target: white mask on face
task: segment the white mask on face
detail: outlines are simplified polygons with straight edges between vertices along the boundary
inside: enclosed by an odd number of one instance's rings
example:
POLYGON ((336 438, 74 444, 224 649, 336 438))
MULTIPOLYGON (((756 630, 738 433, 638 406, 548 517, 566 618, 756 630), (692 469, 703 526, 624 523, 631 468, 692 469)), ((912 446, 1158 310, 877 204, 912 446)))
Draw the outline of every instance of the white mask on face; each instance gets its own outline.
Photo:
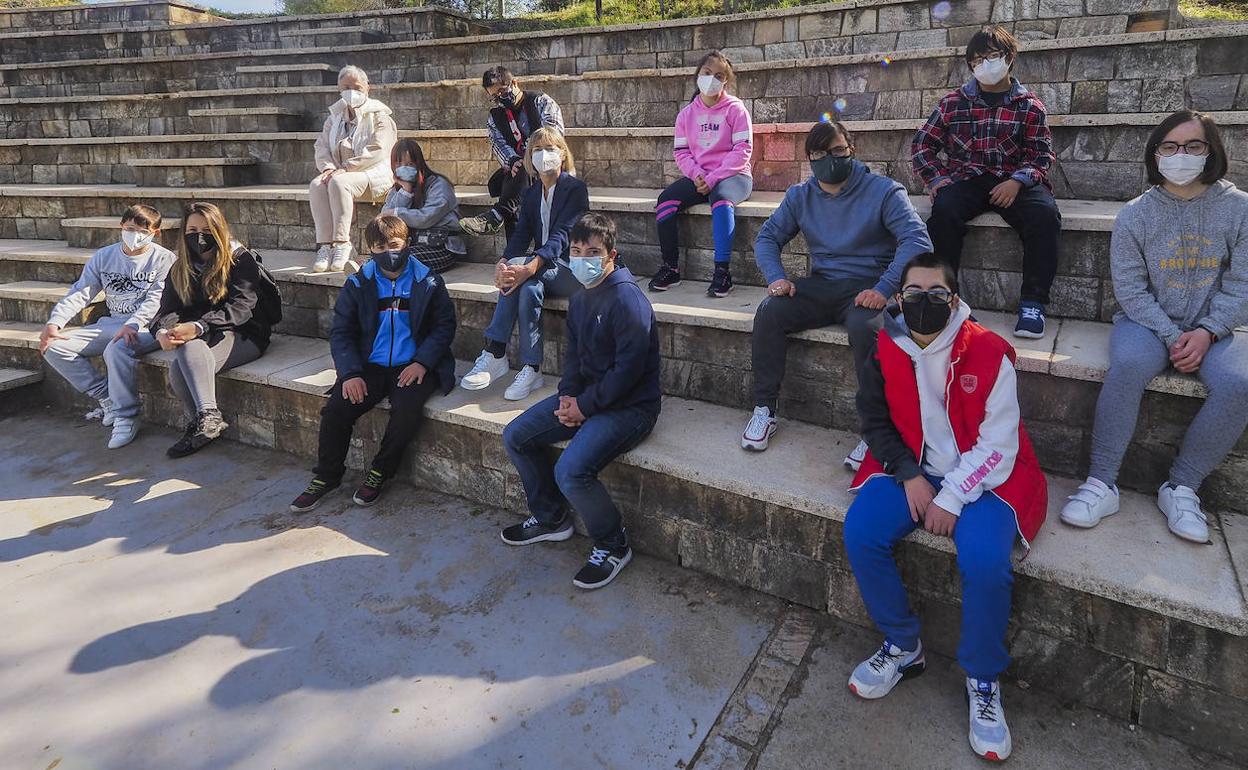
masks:
POLYGON ((703 95, 710 96, 718 95, 724 88, 724 82, 712 75, 700 75, 697 79, 697 85, 699 90, 703 95))
POLYGON ((1172 156, 1161 156, 1157 158, 1158 170, 1169 182, 1178 186, 1184 186, 1190 183, 1200 176, 1204 169, 1207 156, 1196 156, 1183 153, 1177 153, 1172 156))
POLYGON ((353 89, 348 89, 340 92, 340 97, 345 105, 353 109, 357 109, 363 105, 367 99, 367 95, 361 91, 353 89))
POLYGON ((532 162, 535 169, 540 173, 550 173, 560 168, 562 161, 560 150, 535 150, 532 154, 532 162))
POLYGON ((1010 66, 1006 56, 993 60, 984 60, 973 69, 974 78, 982 85, 991 86, 1001 82, 1008 72, 1010 66))
POLYGON ((123 230, 121 235, 123 244, 129 251, 136 251, 147 247, 154 239, 154 234, 147 232, 143 232, 127 230, 123 230))

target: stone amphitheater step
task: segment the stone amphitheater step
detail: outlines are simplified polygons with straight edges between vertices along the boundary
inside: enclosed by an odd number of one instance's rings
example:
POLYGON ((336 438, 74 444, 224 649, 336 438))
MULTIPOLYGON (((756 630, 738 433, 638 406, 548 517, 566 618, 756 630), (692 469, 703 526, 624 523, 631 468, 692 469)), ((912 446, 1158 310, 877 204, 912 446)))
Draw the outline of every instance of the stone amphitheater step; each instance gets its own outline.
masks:
POLYGON ((369 46, 386 41, 385 35, 370 30, 362 26, 343 26, 322 28, 296 29, 280 33, 278 41, 281 48, 303 50, 319 47, 323 41, 331 41, 334 45, 355 46, 369 46))
MULTIPOLYGON (((1028 558, 1017 563, 1010 640, 1014 663, 1007 674, 1041 688, 1060 688, 1062 697, 1242 760, 1248 756, 1248 743, 1240 731, 1226 729, 1226 716, 1245 712, 1248 687, 1236 673, 1248 645, 1243 576, 1248 530, 1233 516, 1213 532, 1213 546, 1201 547, 1179 542, 1168 533, 1150 495, 1124 493, 1122 512, 1092 531, 1076 531, 1057 523, 1056 511, 1074 483, 1057 477, 1050 480, 1050 517, 1028 558)), ((840 531, 851 498, 838 460, 857 440, 851 434, 788 424, 773 448, 759 456, 736 449, 741 414, 735 410, 669 396, 654 433, 604 473, 638 550, 868 626, 846 559, 840 531)), ((429 422, 416 439, 400 474, 418 485, 523 512, 522 491, 499 442, 503 426, 526 406, 553 391, 551 385, 522 403, 505 402, 496 388, 471 394, 458 389, 427 404, 429 422)), ((325 342, 277 336, 267 356, 221 375, 218 393, 231 438, 312 458, 321 405, 335 378, 325 342)), ((925 626, 925 644, 944 655, 956 648, 960 592, 952 543, 919 530, 898 547, 898 555, 925 626)), ((146 420, 181 427, 183 418, 164 386, 166 353, 149 355, 139 376, 146 420)), ((37 326, 0 323, 0 357, 37 370, 37 326)), ((353 468, 375 448, 385 416, 383 407, 356 424, 360 451, 351 453, 353 468)), ((65 406, 86 407, 57 377, 48 376, 40 387, 50 400, 65 406)))
POLYGON ((916 0, 860 0, 852 2, 721 17, 674 20, 612 27, 516 33, 440 40, 353 45, 330 49, 257 53, 245 51, 175 56, 157 55, 126 60, 103 58, 78 62, 32 62, 11 65, 24 75, 9 82, 22 88, 11 95, 27 96, 101 92, 97 90, 39 90, 47 87, 105 83, 132 93, 146 92, 137 78, 150 68, 154 79, 202 83, 207 79, 224 79, 219 87, 229 86, 234 66, 261 58, 300 62, 317 56, 338 66, 350 62, 379 73, 378 82, 414 82, 477 77, 488 65, 505 64, 524 76, 692 66, 707 49, 720 48, 738 64, 946 47, 961 48, 977 28, 992 20, 1017 30, 1024 40, 1069 39, 1164 30, 1168 25, 1170 0, 1142 0, 1130 4, 1133 16, 1119 12, 1100 14, 1106 8, 1087 9, 1077 0, 1027 12, 1012 1, 955 3, 943 17, 939 6, 916 0), (1021 19, 1036 12, 1060 14, 1065 18, 1021 19))
MULTIPOLYGON (((1248 23, 1228 26, 1023 43, 1018 76, 1042 98, 1051 114, 1161 112, 1188 106, 1206 110, 1248 109, 1248 89, 1241 87, 1248 23)), ((740 65, 737 90, 757 123, 798 123, 819 120, 826 113, 848 120, 925 118, 940 97, 968 78, 961 49, 944 48, 811 59, 787 59, 740 65)), ((153 122, 186 116, 188 108, 278 106, 317 116, 337 97, 333 86, 274 89, 238 87, 232 61, 226 82, 207 77, 174 80, 136 66, 129 69, 133 89, 123 81, 57 87, 54 94, 25 71, 5 72, 11 97, 0 101, 11 117, 3 128, 9 138, 72 136, 195 133, 172 125, 152 131, 153 122), (127 89, 149 93, 115 93, 127 89)), ((572 127, 667 126, 691 97, 691 70, 685 69, 614 70, 575 76, 529 76, 524 87, 549 92, 564 108, 565 121, 572 127)), ((480 128, 484 105, 478 75, 463 80, 406 82, 387 76, 375 94, 393 109, 402 129, 480 128)))
POLYGON ((43 372, 12 368, 0 368, 0 392, 12 391, 25 386, 43 382, 43 372))
MULTIPOLYGON (((0 184, 130 184, 138 181, 132 158, 255 157, 258 184, 301 184, 312 178, 314 132, 199 134, 68 139, 0 139, 0 184)), ((1129 200, 1147 188, 1142 159, 1148 134, 1166 113, 1127 113, 1123 114, 1058 115, 1051 118, 1057 162, 1049 174, 1057 198, 1129 200)), ((578 176, 592 187, 664 187, 681 175, 672 158, 672 127, 568 128, 567 137, 577 164, 578 176)), ((419 140, 431 165, 459 185, 484 185, 497 166, 489 152, 485 128, 401 131, 399 135, 419 140)), ((809 174, 802 145, 811 123, 754 125, 753 171, 756 191, 781 191, 809 174)), ((857 156, 877 172, 901 181, 913 195, 923 193, 921 182, 912 174, 909 161, 910 142, 922 119, 847 121, 855 139, 857 156)), ((1248 111, 1212 112, 1229 147, 1248 147, 1248 111)), ((1248 190, 1248 162, 1233 159, 1228 179, 1248 190)), ((248 121, 249 110, 238 118, 248 121)))
MULTIPOLYGON (((119 238, 121 212, 126 208, 122 206, 118 211, 116 216, 97 216, 66 218, 60 220, 60 227, 68 246, 75 248, 97 249, 106 244, 116 242, 119 238)), ((179 217, 164 216, 161 223, 159 240, 166 248, 175 249, 179 238, 182 223, 179 217)))
MULTIPOLYGON (((228 107, 187 109, 185 123, 189 133, 214 134, 249 133, 275 133, 306 130, 312 126, 307 114, 289 108, 259 105, 254 107, 238 108, 228 107)), ((174 133, 158 130, 170 127, 165 122, 160 121, 150 125, 153 134, 174 133)))
POLYGON ((329 86, 336 85, 339 67, 324 63, 241 66, 236 68, 236 72, 248 87, 283 88, 309 86, 329 86))
MULTIPOLYGON (((173 218, 191 199, 217 203, 242 239, 259 249, 315 250, 306 185, 229 188, 154 188, 102 185, 0 185, 0 238, 63 239, 56 217, 72 216, 118 217, 129 203, 144 201, 173 218)), ((1060 200, 1064 221, 1056 282, 1049 310, 1055 315, 1088 320, 1109 320, 1115 308, 1108 273, 1108 249, 1113 220, 1121 204, 1110 202, 1060 200)), ((981 309, 1014 312, 1021 283, 1021 246, 1014 232, 994 213, 974 219, 962 263, 962 288, 972 303, 981 309)), ((592 188, 591 207, 610 214, 618 221, 620 247, 639 274, 652 275, 660 261, 652 209, 659 190, 592 188)), ((737 254, 733 257, 735 279, 744 285, 761 285, 763 280, 752 258, 752 247, 761 223, 773 212, 783 194, 762 191, 737 208, 737 254)), ((692 208, 680 219, 682 269, 694 280, 711 275, 713 244, 707 205, 692 208)), ((482 188, 457 188, 461 214, 475 215, 492 201, 482 188)), ((474 261, 493 261, 502 251, 502 238, 471 238, 468 245, 474 261)), ((791 274, 805 274, 808 260, 805 242, 799 236, 784 251, 783 258, 791 274)), ((380 211, 376 204, 357 202, 354 240, 358 241, 364 225, 380 211)), ((926 196, 911 198, 923 216, 931 209, 926 196)))
POLYGON ((107 2, 75 5, 63 7, 7 8, 0 9, 0 32, 21 36, 36 30, 52 30, 59 34, 64 31, 84 29, 117 29, 154 24, 183 25, 198 22, 225 22, 201 7, 175 0, 127 0, 123 2, 107 2))
MULTIPOLYGON (((67 286, 63 284, 53 284, 35 281, 20 281, 0 285, 0 319, 42 325, 47 321, 51 309, 67 292, 67 286)), ((67 325, 75 326, 91 323, 108 312, 95 300, 70 320, 67 325)))
POLYGON ((190 21, 202 23, 167 23, 168 19, 127 20, 123 28, 115 24, 90 25, 82 29, 65 28, 12 31, 0 16, 0 64, 127 58, 161 58, 235 51, 249 52, 284 47, 287 39, 303 30, 325 27, 363 29, 380 41, 405 41, 460 37, 487 33, 489 28, 455 12, 431 6, 427 7, 304 16, 283 16, 229 21, 207 15, 190 21))
MULTIPOLYGON (((1052 318, 1048 336, 1039 342, 1012 338, 1013 316, 976 309, 977 318, 1016 345, 1025 418, 1045 470, 1076 476, 1086 471, 1094 404, 1108 363, 1109 324, 1052 318)), ((688 281, 667 293, 650 295, 659 321, 664 358, 663 393, 737 409, 742 422, 752 407, 749 376, 752 323, 763 289, 740 286, 727 300, 707 299, 704 284, 688 281)), ((858 423, 853 399, 856 387, 848 340, 840 326, 793 334, 780 408, 785 420, 855 431, 858 423)), ((1120 483, 1125 487, 1151 492, 1164 480, 1185 428, 1207 394, 1197 379, 1172 373, 1154 379, 1144 402, 1148 426, 1135 436, 1120 483)), ((37 241, 0 241, 0 282, 0 296, 22 301, 20 319, 44 321, 68 284, 76 279, 91 251, 37 241)), ((332 310, 343 275, 307 273, 311 252, 264 251, 265 263, 282 284, 284 311, 281 333, 326 339, 332 320, 332 310)), ((467 264, 446 273, 447 287, 457 306, 459 328, 453 352, 461 359, 474 360, 484 345, 483 332, 492 315, 497 297, 490 264, 467 264)), ((1240 501, 1248 487, 1241 477, 1248 466, 1248 437, 1206 483, 1205 498, 1210 505, 1246 512, 1240 501)), ((566 299, 548 300, 543 371, 560 372, 566 299)))
POLYGON ((135 182, 141 186, 174 187, 232 187, 254 185, 260 182, 258 165, 255 158, 227 157, 210 158, 134 158, 127 162, 135 171, 135 182))

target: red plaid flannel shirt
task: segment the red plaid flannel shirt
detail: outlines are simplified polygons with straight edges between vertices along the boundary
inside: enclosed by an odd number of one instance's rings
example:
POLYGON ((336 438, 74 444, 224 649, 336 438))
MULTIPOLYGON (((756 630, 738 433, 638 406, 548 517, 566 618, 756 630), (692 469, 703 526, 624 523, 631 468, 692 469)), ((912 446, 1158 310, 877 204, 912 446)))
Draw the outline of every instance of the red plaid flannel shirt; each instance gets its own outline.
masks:
POLYGON ((912 141, 912 168, 929 189, 942 180, 957 182, 985 174, 1016 179, 1028 188, 1040 183, 1051 190, 1047 175, 1054 160, 1051 132, 1046 121, 1046 110, 1040 99, 1014 79, 1008 95, 999 107, 989 107, 979 96, 979 85, 974 79, 942 99, 924 126, 918 130, 912 141))

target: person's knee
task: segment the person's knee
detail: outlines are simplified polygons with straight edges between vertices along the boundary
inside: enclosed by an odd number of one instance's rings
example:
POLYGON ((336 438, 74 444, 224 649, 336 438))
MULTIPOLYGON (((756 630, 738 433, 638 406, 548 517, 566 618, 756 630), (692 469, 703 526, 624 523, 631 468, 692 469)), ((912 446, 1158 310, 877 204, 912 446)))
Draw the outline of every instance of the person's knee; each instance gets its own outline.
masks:
POLYGON ((57 340, 53 339, 43 353, 43 358, 50 362, 59 360, 62 361, 72 359, 79 355, 79 351, 73 347, 67 344, 69 340, 57 340))
POLYGON ((119 361, 123 362, 137 357, 135 351, 130 347, 128 343, 121 339, 115 339, 106 346, 103 353, 103 357, 109 366, 114 362, 119 361))
POLYGON ((1202 379, 1212 394, 1222 397, 1226 396, 1238 401, 1248 400, 1248 370, 1240 361, 1227 361, 1227 357, 1211 360, 1207 357, 1203 366, 1202 379))
POLYGON ((864 308, 853 308, 846 314, 845 325, 851 346, 870 345, 875 338, 882 324, 882 320, 880 316, 880 311, 870 311, 864 308))
POLYGON ((1009 548, 1000 548, 994 543, 971 540, 962 540, 956 543, 958 568, 964 584, 984 586, 1010 582, 1012 578, 1012 570, 1009 548))
POLYGON ((514 291, 515 292, 522 308, 529 309, 542 306, 544 299, 544 287, 538 278, 534 277, 529 279, 514 291))
POLYGON ((560 489, 564 490, 581 488, 597 474, 579 457, 565 450, 555 465, 554 472, 556 483, 560 489))
POLYGON ((887 549, 887 544, 881 536, 880 528, 872 515, 872 505, 869 493, 866 498, 861 495, 868 490, 864 488, 847 512, 843 528, 843 540, 847 555, 852 560, 862 555, 887 549))
POLYGON ((965 218, 954 200, 954 196, 946 192, 945 196, 938 195, 932 204, 930 216, 927 221, 928 227, 937 226, 962 226, 965 222, 965 218))

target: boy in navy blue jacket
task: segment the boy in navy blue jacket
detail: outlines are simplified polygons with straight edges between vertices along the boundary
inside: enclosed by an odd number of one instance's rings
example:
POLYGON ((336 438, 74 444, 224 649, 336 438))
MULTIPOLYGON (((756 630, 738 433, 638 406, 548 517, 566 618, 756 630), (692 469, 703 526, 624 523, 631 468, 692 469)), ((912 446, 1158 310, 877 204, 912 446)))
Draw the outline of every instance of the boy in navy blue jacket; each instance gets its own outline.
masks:
POLYGON ((558 392, 537 403, 511 422, 504 432, 504 445, 524 484, 531 515, 524 522, 502 530, 502 539, 511 546, 570 539, 574 531, 567 504, 580 513, 593 544, 588 561, 572 581, 578 588, 593 589, 607 585, 632 559, 621 515, 597 474, 614 459, 638 445, 653 429, 661 408, 659 339, 652 306, 628 269, 617 264, 614 246, 616 227, 611 218, 591 212, 582 216, 571 230, 570 269, 587 290, 571 298, 567 321, 567 350, 558 392), (563 439, 571 441, 556 463, 551 463, 547 448, 563 439))
POLYGON ((354 422, 388 396, 391 414, 379 449, 364 480, 352 499, 363 507, 377 502, 383 484, 397 472, 402 456, 422 420, 424 403, 436 392, 448 393, 454 385, 454 359, 450 347, 456 331, 456 313, 442 278, 407 252, 407 225, 398 217, 386 215, 375 218, 364 231, 372 259, 346 281, 336 301, 330 344, 338 379, 322 412, 319 441, 319 458, 311 484, 290 506, 293 512, 313 510, 325 495, 341 484, 354 422))

